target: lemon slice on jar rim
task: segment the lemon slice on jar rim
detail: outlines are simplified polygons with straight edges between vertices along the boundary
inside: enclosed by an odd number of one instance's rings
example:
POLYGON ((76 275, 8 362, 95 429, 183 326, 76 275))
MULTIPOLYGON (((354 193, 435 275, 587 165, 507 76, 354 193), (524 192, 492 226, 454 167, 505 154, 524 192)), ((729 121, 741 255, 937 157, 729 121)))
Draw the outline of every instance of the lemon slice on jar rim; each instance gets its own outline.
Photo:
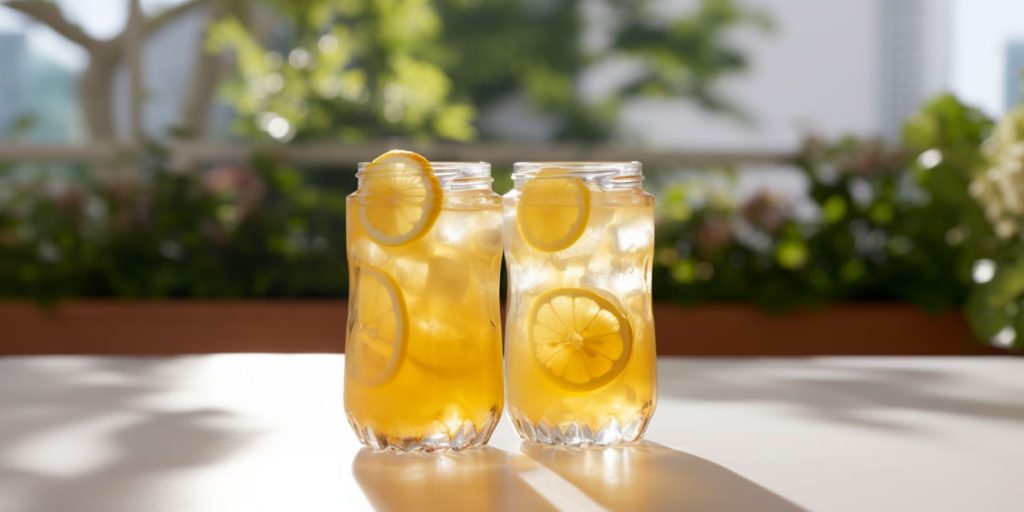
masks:
POLYGON ((440 214, 443 201, 443 192, 440 182, 428 160, 415 152, 400 150, 391 150, 374 159, 363 169, 364 179, 359 191, 357 205, 359 222, 372 240, 384 246, 401 246, 416 241, 429 231, 440 214))
POLYGON ((529 245, 544 252, 553 252, 565 249, 573 245, 582 235, 588 223, 590 214, 591 192, 582 178, 570 175, 565 169, 549 167, 542 169, 531 179, 524 184, 519 199, 516 211, 516 221, 520 234, 529 245))

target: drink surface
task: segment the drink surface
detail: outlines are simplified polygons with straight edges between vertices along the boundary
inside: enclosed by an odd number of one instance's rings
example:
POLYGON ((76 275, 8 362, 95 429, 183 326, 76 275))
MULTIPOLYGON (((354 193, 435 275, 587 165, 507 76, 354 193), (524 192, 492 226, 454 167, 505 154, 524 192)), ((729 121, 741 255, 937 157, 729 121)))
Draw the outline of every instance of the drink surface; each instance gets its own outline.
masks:
POLYGON ((509 412, 522 438, 554 444, 605 444, 634 441, 643 434, 656 402, 655 343, 650 294, 653 245, 653 198, 638 186, 608 189, 594 182, 556 176, 532 178, 539 182, 549 178, 551 182, 532 188, 529 181, 505 196, 504 228, 509 278, 506 362, 509 412))
POLYGON ((367 230, 369 224, 356 213, 383 202, 401 202, 404 198, 359 190, 347 199, 347 241, 350 281, 350 312, 346 346, 345 406, 351 423, 362 441, 373 447, 406 450, 458 449, 485 443, 502 411, 502 398, 500 316, 498 294, 502 242, 500 197, 487 190, 445 190, 433 224, 416 238, 393 242, 367 230))

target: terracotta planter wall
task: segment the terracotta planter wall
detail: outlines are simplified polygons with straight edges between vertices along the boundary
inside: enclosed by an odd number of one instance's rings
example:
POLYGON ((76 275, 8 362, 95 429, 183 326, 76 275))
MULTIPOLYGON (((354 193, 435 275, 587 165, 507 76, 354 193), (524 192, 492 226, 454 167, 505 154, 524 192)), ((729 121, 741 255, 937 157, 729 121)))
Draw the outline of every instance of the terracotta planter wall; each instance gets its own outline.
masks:
POLYGON ((975 341, 966 321, 958 311, 938 315, 929 313, 909 304, 844 304, 817 310, 805 310, 773 315, 748 305, 711 305, 685 309, 671 304, 655 304, 658 351, 671 354, 722 356, 878 355, 952 355, 1001 353, 975 341))
POLYGON ((346 303, 337 301, 137 301, 75 301, 62 304, 51 312, 29 303, 0 303, 0 354, 137 354, 142 355, 231 352, 341 352, 344 347, 346 303))
MULTIPOLYGON (((347 303, 340 301, 167 301, 145 302, 96 300, 66 302, 50 312, 30 303, 12 302, 0 303, 0 355, 29 354, 105 354, 150 355, 228 352, 341 352, 344 348, 347 303)), ((908 304, 867 304, 839 305, 820 310, 794 312, 776 317, 749 305, 708 305, 686 309, 672 304, 655 304, 658 349, 661 355, 734 356, 865 355, 951 355, 1000 353, 975 342, 963 317, 957 313, 932 315, 908 304)))

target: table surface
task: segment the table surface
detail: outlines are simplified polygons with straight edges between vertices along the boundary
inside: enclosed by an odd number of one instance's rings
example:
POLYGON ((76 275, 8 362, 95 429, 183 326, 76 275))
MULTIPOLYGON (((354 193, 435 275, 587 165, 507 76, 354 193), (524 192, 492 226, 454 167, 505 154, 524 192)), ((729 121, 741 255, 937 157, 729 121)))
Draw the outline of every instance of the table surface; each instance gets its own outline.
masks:
POLYGON ((44 357, 0 358, 0 511, 179 511, 460 510, 900 510, 1023 510, 1024 498, 1024 358, 944 358, 660 359, 660 401, 644 443, 630 447, 570 450, 521 445, 504 417, 488 448, 440 456, 378 453, 361 448, 345 421, 342 408, 343 356, 237 354, 156 358, 44 357))

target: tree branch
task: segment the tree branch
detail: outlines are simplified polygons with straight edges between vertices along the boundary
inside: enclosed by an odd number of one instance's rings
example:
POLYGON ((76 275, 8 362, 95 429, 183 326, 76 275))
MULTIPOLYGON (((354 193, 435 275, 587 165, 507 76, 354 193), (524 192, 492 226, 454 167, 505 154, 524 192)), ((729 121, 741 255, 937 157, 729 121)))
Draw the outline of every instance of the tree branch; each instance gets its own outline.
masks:
POLYGON ((36 21, 45 25, 65 38, 79 45, 88 50, 94 47, 99 42, 94 38, 88 35, 82 28, 68 20, 62 13, 57 5, 37 0, 10 0, 1 4, 11 9, 22 13, 36 21))
POLYGON ((148 18, 145 25, 144 32, 147 36, 158 31, 181 16, 196 8, 204 6, 208 4, 210 0, 188 0, 148 18))

